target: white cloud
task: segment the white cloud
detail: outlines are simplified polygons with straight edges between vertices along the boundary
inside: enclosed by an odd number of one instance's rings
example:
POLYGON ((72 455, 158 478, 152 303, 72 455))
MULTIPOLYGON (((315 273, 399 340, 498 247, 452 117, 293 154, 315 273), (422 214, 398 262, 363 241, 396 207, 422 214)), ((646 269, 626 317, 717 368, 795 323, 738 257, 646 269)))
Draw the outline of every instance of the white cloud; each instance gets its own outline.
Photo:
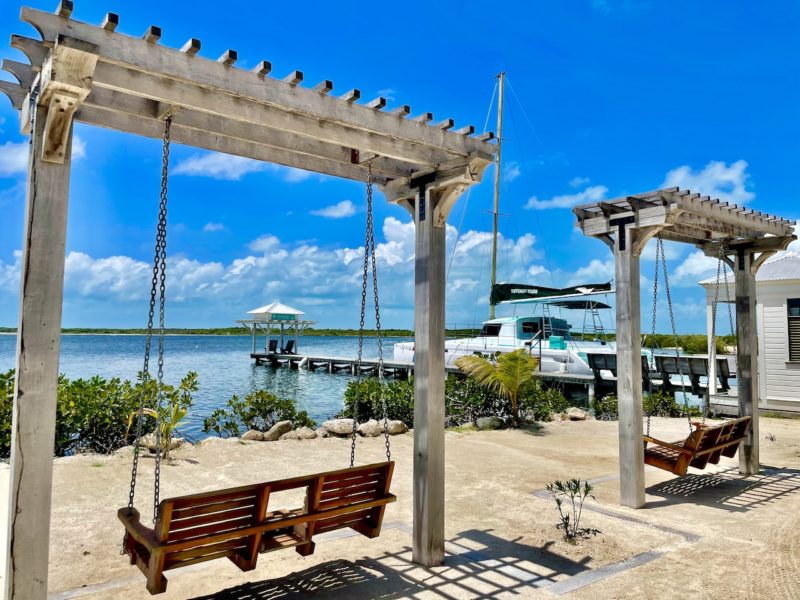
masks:
POLYGON ((534 209, 571 208, 580 204, 595 202, 606 199, 608 187, 601 185, 587 187, 582 191, 572 194, 559 195, 547 200, 541 200, 534 196, 530 198, 525 206, 526 209, 534 209))
POLYGON ((521 174, 521 169, 519 163, 515 161, 510 161, 503 167, 502 176, 503 180, 507 182, 511 182, 518 178, 521 174))
POLYGON ((29 142, 23 142, 15 143, 10 141, 0 146, 0 176, 11 176, 23 173, 27 170, 29 142))
POLYGON ((249 173, 265 171, 269 164, 243 157, 211 152, 202 155, 196 154, 178 163, 173 170, 174 175, 206 176, 223 180, 237 180, 249 173))
POLYGON ((356 212, 356 208, 351 200, 344 200, 338 203, 316 210, 310 211, 310 214, 331 219, 339 219, 353 216, 356 212))
POLYGON ((566 285, 570 286, 585 283, 602 283, 610 280, 615 277, 615 266, 614 259, 611 258, 604 261, 597 259, 593 259, 588 265, 576 270, 568 280, 566 285))
POLYGON ((211 222, 207 222, 203 228, 203 232, 209 233, 212 232, 217 232, 225 230, 225 225, 221 223, 211 222))
POLYGON ((379 97, 384 97, 387 101, 391 102, 395 100, 396 90, 392 88, 385 88, 377 91, 379 97))
POLYGON ((716 272, 717 264, 717 259, 706 256, 702 251, 698 250, 689 254, 683 262, 675 268, 673 279, 674 283, 685 284, 695 284, 702 279, 711 276, 716 272))
POLYGON ((569 187, 578 188, 588 185, 590 182, 590 178, 577 176, 568 182, 569 187))
POLYGON ((72 148, 72 152, 71 157, 73 161, 76 161, 86 157, 86 143, 80 136, 76 135, 73 137, 72 148))
POLYGON ((675 186, 735 204, 744 204, 752 200, 756 195, 752 192, 747 190, 750 176, 746 171, 748 163, 742 159, 729 165, 721 161, 710 161, 701 171, 695 171, 688 165, 681 166, 668 172, 662 187, 671 187, 675 186))
MULTIPOLYGON (((674 260, 680 257, 683 249, 687 245, 669 241, 664 241, 664 253, 667 261, 674 260)), ((649 240, 641 255, 641 260, 654 261, 656 257, 656 241, 655 238, 649 240)))
POLYGON ((310 178, 313 174, 313 172, 291 167, 276 167, 284 170, 284 180, 290 183, 296 183, 304 181, 310 178))
POLYGON ((264 253, 272 250, 280 245, 280 241, 275 235, 265 234, 252 241, 248 245, 248 247, 251 251, 264 253))

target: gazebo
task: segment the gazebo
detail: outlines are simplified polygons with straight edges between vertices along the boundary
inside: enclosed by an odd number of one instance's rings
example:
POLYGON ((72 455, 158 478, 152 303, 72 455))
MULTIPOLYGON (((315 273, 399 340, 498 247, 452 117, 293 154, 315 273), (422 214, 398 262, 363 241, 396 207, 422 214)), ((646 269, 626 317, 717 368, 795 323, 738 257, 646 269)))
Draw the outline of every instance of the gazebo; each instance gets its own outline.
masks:
POLYGON ((200 56, 201 42, 193 37, 179 50, 160 45, 161 29, 152 25, 139 37, 117 33, 120 17, 110 12, 98 27, 72 19, 73 2, 62 0, 54 14, 23 7, 20 17, 39 32, 40 40, 14 34, 10 45, 25 54, 29 63, 3 60, 3 68, 13 74, 19 83, 1 81, 0 88, 20 112, 21 129, 31 135, 23 248, 12 440, 7 600, 33 600, 46 598, 54 439, 72 132, 75 121, 154 138, 163 137, 165 116, 173 115, 171 129, 174 142, 364 182, 371 178, 389 201, 405 207, 414 218, 416 237, 415 264, 415 367, 413 560, 428 567, 442 563, 444 552, 444 398, 445 226, 451 208, 468 187, 479 182, 497 150, 490 133, 473 136, 474 126, 456 129, 450 117, 435 123, 429 111, 411 117, 407 104, 385 111, 386 99, 379 97, 362 104, 357 88, 334 97, 332 81, 324 80, 310 88, 302 86, 303 72, 293 71, 283 78, 271 78, 271 63, 260 60, 252 71, 236 68, 237 52, 232 49, 213 59, 200 56))
POLYGON ((793 221, 734 205, 677 187, 672 187, 579 206, 573 209, 578 225, 585 235, 600 239, 612 250, 615 260, 617 340, 620 488, 622 505, 637 508, 645 506, 643 428, 640 292, 640 256, 647 242, 656 235, 665 240, 695 245, 712 258, 722 257, 734 272, 739 371, 738 400, 740 416, 753 416, 751 427, 739 450, 740 473, 746 475, 759 472, 758 385, 755 278, 758 270, 769 257, 788 246, 795 238, 793 221))
POLYGON ((293 353, 297 352, 300 334, 306 329, 316 323, 316 321, 300 319, 306 313, 276 301, 267 305, 248 311, 252 318, 239 320, 236 321, 252 332, 252 353, 255 354, 257 350, 257 339, 259 331, 265 334, 264 352, 269 353, 269 345, 273 332, 277 329, 279 333, 278 345, 281 351, 285 350, 284 340, 287 333, 293 336, 293 353))

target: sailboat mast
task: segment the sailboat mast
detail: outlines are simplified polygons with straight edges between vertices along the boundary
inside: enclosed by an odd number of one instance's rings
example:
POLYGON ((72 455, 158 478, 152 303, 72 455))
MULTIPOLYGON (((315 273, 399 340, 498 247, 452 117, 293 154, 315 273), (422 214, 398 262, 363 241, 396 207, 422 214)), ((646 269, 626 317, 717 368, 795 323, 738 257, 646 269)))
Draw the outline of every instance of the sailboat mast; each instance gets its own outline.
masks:
MULTIPOLYGON (((498 222, 499 214, 499 202, 501 170, 502 127, 504 92, 504 86, 505 72, 500 72, 498 76, 499 82, 497 121, 497 143, 496 164, 494 184, 493 223, 492 248, 491 280, 490 295, 496 283, 497 259, 498 222)), ((490 319, 495 318, 495 304, 490 300, 490 319)))

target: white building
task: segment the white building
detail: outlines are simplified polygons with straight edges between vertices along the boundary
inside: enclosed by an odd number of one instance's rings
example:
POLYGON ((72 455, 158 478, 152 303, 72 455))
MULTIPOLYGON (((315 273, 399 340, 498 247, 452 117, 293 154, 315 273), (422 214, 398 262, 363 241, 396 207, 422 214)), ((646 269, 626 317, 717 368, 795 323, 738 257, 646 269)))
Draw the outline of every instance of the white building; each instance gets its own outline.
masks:
MULTIPOLYGON (((792 252, 781 253, 765 263, 756 274, 759 403, 761 410, 795 412, 800 414, 800 254, 792 252)), ((725 302, 727 298, 734 298, 733 279, 729 274, 729 296, 720 285, 717 331, 720 335, 728 333, 725 302)), ((706 292, 709 336, 711 331, 712 307, 715 293, 716 277, 700 281, 706 292)))

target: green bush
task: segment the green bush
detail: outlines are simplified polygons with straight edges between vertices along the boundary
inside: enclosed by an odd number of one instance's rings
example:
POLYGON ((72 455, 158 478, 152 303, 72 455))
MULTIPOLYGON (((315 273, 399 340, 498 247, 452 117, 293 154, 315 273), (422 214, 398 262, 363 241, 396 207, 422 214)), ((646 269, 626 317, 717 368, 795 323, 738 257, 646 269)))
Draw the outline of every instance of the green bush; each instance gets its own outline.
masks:
POLYGON ((387 415, 388 419, 402 421, 409 427, 413 426, 414 400, 414 387, 413 380, 384 382, 383 385, 377 378, 366 378, 359 380, 353 380, 349 382, 344 394, 344 407, 335 417, 340 418, 352 418, 354 413, 354 407, 357 403, 358 422, 363 422, 371 419, 382 420, 383 416, 382 398, 385 398, 387 415))
POLYGON ((643 407, 645 415, 667 417, 678 417, 684 415, 684 407, 678 405, 673 394, 664 392, 657 392, 647 395, 643 399, 643 407))
POLYGON ((446 426, 450 427, 468 424, 476 424, 478 418, 491 416, 495 416, 506 422, 510 422, 512 416, 510 402, 482 386, 471 378, 452 374, 447 377, 445 384, 445 398, 446 426))
POLYGON ((596 397, 591 404, 594 411, 596 419, 609 421, 618 420, 618 400, 616 395, 612 394, 609 394, 601 398, 596 397))
POLYGON ((551 414, 563 412, 569 407, 569 403, 565 397, 556 387, 544 385, 540 380, 534 380, 524 391, 520 399, 520 409, 524 419, 531 421, 542 421, 546 422, 551 420, 551 414))
MULTIPOLYGON (((140 373, 138 380, 134 383, 116 378, 108 379, 100 377, 70 380, 63 376, 59 377, 57 391, 57 409, 54 454, 60 456, 89 452, 96 453, 110 453, 129 443, 127 436, 127 425, 130 415, 138 410, 143 396, 145 409, 156 409, 156 382, 151 379, 145 381, 140 373)), ((161 410, 162 419, 166 420, 179 409, 186 412, 192 406, 192 393, 198 390, 197 374, 189 372, 182 380, 179 387, 165 386, 161 410)), ((11 448, 11 420, 13 400, 14 371, 0 375, 0 457, 9 457, 11 448)), ((143 425, 143 432, 148 434, 153 428, 156 420, 146 416, 143 425)))
POLYGON ((205 433, 213 432, 222 437, 238 437, 247 430, 267 431, 280 421, 291 421, 295 427, 313 427, 317 424, 309 417, 306 411, 297 411, 294 400, 280 398, 264 390, 249 393, 242 399, 235 395, 228 400, 226 408, 219 408, 203 421, 203 429, 205 433))

